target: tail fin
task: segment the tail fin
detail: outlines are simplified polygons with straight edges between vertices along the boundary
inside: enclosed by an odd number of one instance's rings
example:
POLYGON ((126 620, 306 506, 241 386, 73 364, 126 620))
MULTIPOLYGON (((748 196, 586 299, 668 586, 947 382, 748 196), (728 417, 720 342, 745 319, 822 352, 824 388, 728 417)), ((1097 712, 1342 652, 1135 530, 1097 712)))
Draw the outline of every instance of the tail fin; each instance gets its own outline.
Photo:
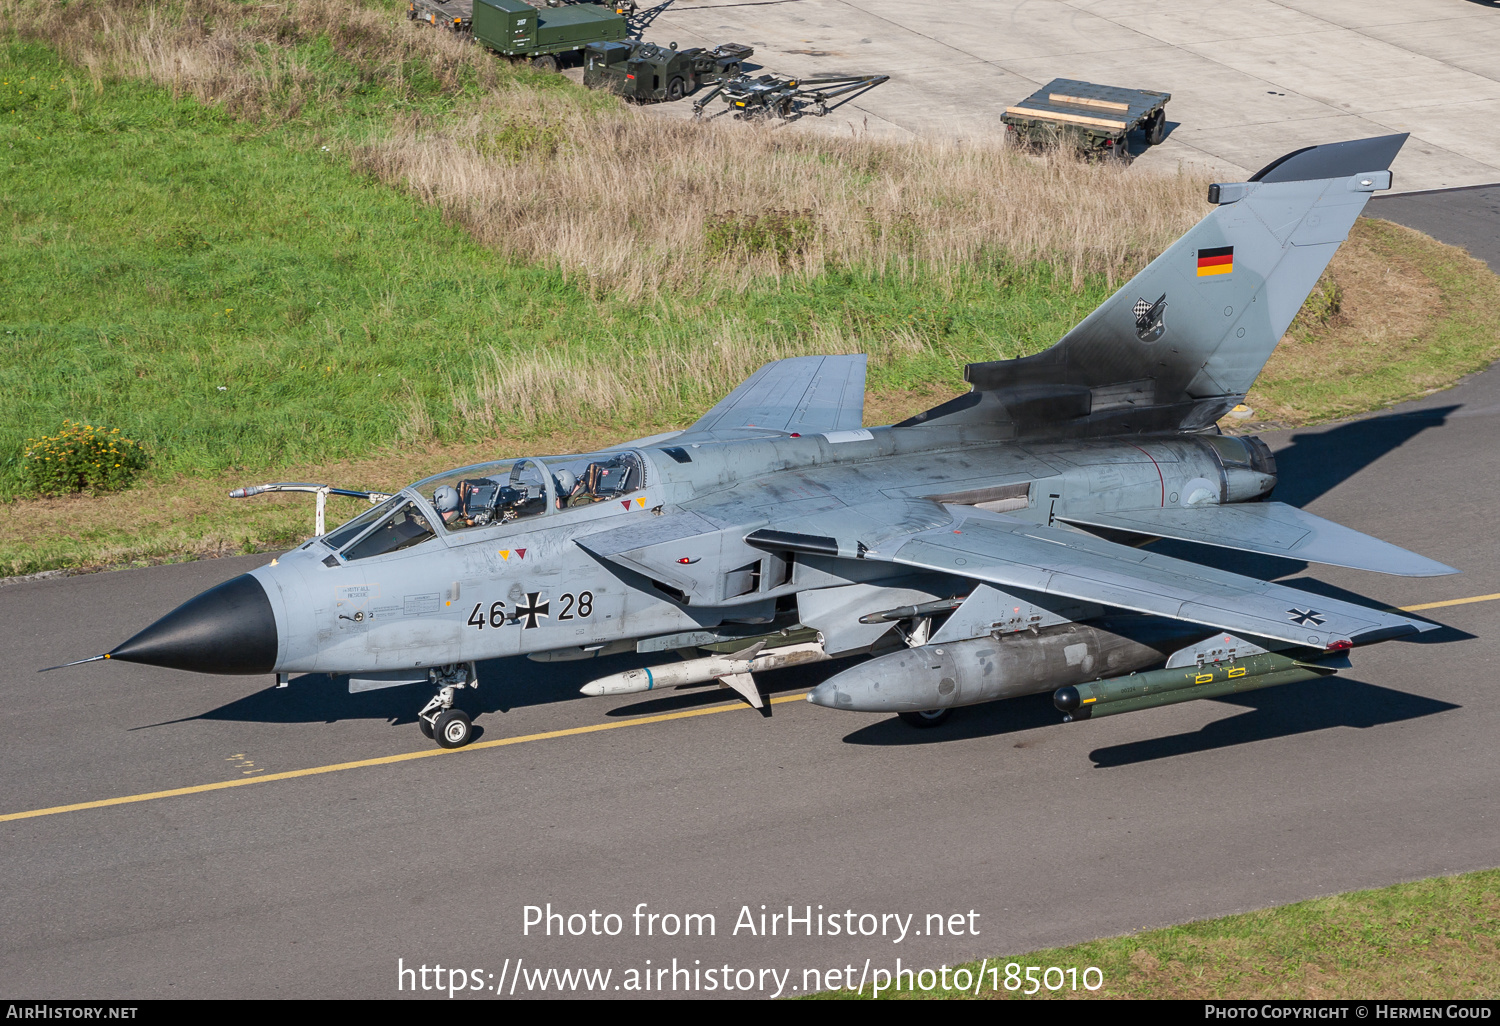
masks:
MULTIPOLYGON (((975 403, 972 393, 961 406, 993 411, 995 403, 1005 406, 1021 430, 1066 418, 1088 431, 1189 429, 1210 425, 1244 397, 1373 192, 1391 187, 1389 166, 1407 137, 1403 134, 1309 147, 1283 156, 1245 182, 1210 186, 1209 201, 1217 207, 1050 349, 1023 359, 969 364, 964 375, 976 392, 997 392, 991 402, 975 403)), ((941 407, 913 421, 930 420, 946 415, 941 407)))

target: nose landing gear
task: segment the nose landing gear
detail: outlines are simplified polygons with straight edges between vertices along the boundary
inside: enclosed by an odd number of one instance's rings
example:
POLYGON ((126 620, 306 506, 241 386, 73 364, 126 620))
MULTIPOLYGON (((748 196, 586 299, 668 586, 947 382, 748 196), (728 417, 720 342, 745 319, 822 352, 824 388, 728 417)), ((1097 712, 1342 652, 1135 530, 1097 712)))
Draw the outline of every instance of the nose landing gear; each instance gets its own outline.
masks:
POLYGON ((463 711, 454 707, 456 692, 466 687, 477 689, 477 671, 474 662, 433 667, 429 672, 430 680, 439 688, 438 692, 417 715, 418 727, 425 736, 436 741, 440 747, 451 749, 463 747, 472 739, 472 720, 463 711))

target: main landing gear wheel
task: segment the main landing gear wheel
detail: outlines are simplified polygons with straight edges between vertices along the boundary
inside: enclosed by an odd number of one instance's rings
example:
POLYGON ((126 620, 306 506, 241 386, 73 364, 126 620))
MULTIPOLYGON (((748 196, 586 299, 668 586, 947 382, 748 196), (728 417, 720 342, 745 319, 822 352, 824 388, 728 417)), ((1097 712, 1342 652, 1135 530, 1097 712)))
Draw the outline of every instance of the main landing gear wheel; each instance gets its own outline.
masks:
POLYGON ((472 736, 472 724, 470 718, 460 710, 451 708, 442 711, 435 717, 433 728, 435 739, 440 747, 454 749, 462 747, 470 741, 472 736))
POLYGON ((898 714, 902 721, 911 726, 924 729, 940 726, 952 715, 952 708, 913 712, 902 712, 898 714))

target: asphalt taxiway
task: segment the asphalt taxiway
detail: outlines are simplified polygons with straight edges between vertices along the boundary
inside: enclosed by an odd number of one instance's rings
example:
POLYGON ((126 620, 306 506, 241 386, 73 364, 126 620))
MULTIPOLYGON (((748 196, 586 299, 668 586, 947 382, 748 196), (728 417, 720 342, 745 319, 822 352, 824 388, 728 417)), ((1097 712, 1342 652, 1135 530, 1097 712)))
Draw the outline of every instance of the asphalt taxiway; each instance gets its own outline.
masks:
POLYGON ((209 676, 102 662, 38 676, 37 668, 107 649, 179 602, 270 557, 245 557, 0 586, 0 863, 0 992, 30 997, 397 996, 397 961, 501 973, 506 966, 627 969, 691 964, 757 969, 816 969, 939 965, 1494 864, 1500 832, 1493 796, 1500 787, 1500 716, 1490 670, 1500 658, 1500 569, 1492 523, 1500 492, 1500 376, 1490 372, 1428 399, 1348 424, 1270 435, 1283 475, 1278 497, 1463 569, 1457 577, 1404 579, 1262 561, 1237 564, 1321 592, 1423 610, 1447 630, 1356 652, 1354 669, 1331 680, 1064 726, 1045 696, 962 711, 940 729, 919 732, 887 717, 826 711, 794 698, 830 670, 766 678, 782 697, 768 720, 712 691, 584 700, 576 690, 589 677, 630 665, 625 658, 549 666, 514 660, 484 666, 477 745, 438 755, 412 723, 426 689, 402 688, 351 696, 329 681, 306 677, 279 691, 268 680, 209 676), (760 907, 883 915, 964 914, 963 933, 869 938, 734 934, 741 907, 760 907), (524 935, 526 905, 623 916, 620 937, 524 935), (634 937, 630 915, 642 902, 648 913, 714 913, 715 937, 634 937))
MULTIPOLYGON (((1426 190, 1488 183, 1500 178, 1500 145, 1486 128, 1500 113, 1500 9, 1477 0, 1239 0, 1208 4, 1191 0, 795 0, 641 0, 644 39, 707 47, 730 41, 754 45, 756 71, 803 78, 830 73, 887 73, 892 79, 875 89, 835 101, 828 117, 802 117, 780 128, 845 135, 859 131, 888 138, 991 136, 1002 131, 1002 113, 1056 77, 1170 92, 1167 140, 1148 150, 1132 145, 1140 165, 1170 171, 1185 164, 1237 182, 1286 151, 1308 145, 1401 132, 1414 136, 1393 165, 1396 190, 1426 190)), ((650 107, 658 117, 690 118, 689 102, 650 107)), ((728 111, 717 99, 707 113, 728 111)))

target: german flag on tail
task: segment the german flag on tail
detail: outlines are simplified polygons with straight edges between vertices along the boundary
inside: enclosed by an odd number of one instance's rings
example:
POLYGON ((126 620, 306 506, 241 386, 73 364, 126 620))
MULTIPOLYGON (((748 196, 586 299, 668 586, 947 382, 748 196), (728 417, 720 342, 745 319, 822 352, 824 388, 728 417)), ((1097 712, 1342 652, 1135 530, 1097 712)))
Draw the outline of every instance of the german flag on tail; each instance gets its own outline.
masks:
POLYGON ((1233 246, 1228 246, 1197 250, 1197 276, 1201 277, 1206 276, 1219 275, 1233 273, 1233 246))

